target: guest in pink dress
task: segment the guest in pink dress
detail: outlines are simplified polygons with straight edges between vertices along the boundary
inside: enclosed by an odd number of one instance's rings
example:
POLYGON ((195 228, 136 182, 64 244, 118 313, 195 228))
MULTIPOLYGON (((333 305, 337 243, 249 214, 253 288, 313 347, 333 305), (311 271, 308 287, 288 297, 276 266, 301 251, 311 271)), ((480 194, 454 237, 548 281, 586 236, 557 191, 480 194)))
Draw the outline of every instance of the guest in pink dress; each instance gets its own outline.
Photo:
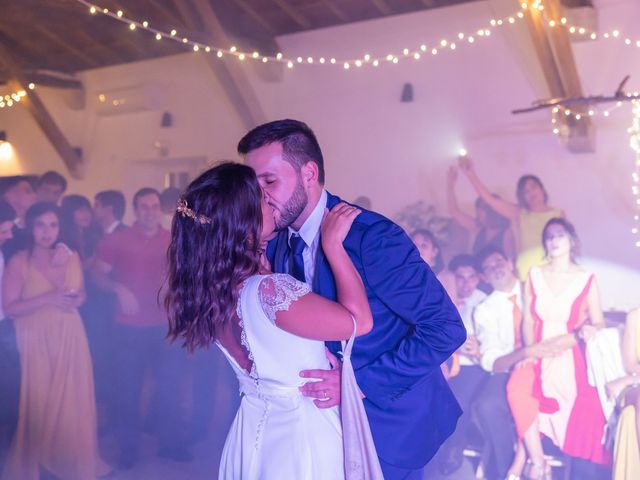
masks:
POLYGON ((540 434, 547 436, 567 455, 599 464, 608 464, 609 457, 601 441, 606 423, 596 389, 588 383, 585 356, 585 343, 604 323, 600 304, 598 287, 594 275, 584 270, 574 262, 578 240, 573 226, 564 218, 552 218, 545 226, 542 237, 548 264, 530 269, 525 291, 525 313, 523 325, 524 342, 529 345, 544 341, 553 343, 558 350, 555 356, 522 364, 514 370, 507 386, 508 399, 519 435, 524 441, 529 458, 527 478, 538 479, 550 479, 550 468, 544 458, 540 434))

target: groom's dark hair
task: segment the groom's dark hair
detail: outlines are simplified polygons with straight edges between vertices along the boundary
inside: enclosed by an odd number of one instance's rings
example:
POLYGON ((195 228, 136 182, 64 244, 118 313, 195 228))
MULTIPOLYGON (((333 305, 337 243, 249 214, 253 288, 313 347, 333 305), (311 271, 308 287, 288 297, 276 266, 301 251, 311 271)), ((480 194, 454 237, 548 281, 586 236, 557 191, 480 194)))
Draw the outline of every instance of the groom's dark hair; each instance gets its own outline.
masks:
POLYGON ((324 185, 325 177, 323 156, 319 144, 313 131, 303 122, 290 119, 284 119, 263 124, 253 129, 244 136, 240 141, 237 148, 239 154, 245 155, 251 151, 276 142, 281 143, 283 148, 283 158, 288 162, 299 172, 302 166, 310 161, 316 163, 318 170, 318 182, 324 185))

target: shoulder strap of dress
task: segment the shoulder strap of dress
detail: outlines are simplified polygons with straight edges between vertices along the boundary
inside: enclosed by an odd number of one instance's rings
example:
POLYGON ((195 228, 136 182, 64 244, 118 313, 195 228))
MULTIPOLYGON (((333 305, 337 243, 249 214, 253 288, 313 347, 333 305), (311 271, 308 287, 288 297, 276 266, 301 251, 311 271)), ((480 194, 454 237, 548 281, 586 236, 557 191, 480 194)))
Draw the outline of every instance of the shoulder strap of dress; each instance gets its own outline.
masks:
POLYGON ((356 323, 355 319, 352 315, 351 317, 353 322, 353 330, 351 335, 348 341, 343 341, 342 344, 342 352, 344 358, 345 356, 350 357, 355 339, 356 333, 356 323))

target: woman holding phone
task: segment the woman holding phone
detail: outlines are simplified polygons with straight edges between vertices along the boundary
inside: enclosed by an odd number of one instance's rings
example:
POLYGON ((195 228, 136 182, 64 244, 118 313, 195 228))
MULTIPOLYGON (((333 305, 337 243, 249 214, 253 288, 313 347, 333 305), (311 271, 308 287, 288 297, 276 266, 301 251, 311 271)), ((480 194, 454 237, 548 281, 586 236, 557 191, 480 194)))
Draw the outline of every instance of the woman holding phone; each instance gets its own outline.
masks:
POLYGON ((29 238, 28 248, 16 254, 8 264, 3 280, 3 306, 7 315, 14 319, 22 369, 22 373, 18 425, 2 476, 3 479, 38 480, 42 471, 62 480, 93 479, 108 472, 106 465, 100 460, 97 445, 95 400, 91 359, 83 324, 77 309, 85 300, 81 263, 77 253, 56 247, 60 231, 59 208, 52 204, 38 202, 26 212, 26 228, 29 238))
POLYGON ((553 218, 565 217, 564 211, 549 205, 548 200, 548 194, 542 182, 537 176, 528 174, 521 176, 518 180, 516 188, 517 203, 511 202, 493 194, 480 179, 469 157, 460 155, 459 160, 459 168, 469 180, 478 195, 490 208, 510 221, 515 233, 517 246, 516 259, 516 269, 521 280, 526 281, 529 272, 532 267, 543 265, 546 261, 544 251, 540 243, 540 236, 547 222, 553 218))

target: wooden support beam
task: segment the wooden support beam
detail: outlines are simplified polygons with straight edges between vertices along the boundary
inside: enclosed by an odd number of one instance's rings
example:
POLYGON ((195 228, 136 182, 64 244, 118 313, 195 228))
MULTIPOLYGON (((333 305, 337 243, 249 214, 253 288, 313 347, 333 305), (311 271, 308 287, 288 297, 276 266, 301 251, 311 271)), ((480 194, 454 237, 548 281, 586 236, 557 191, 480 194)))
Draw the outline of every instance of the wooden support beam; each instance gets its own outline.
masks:
MULTIPOLYGON (((535 48, 536 57, 542 69, 551 97, 558 98, 562 98, 567 96, 558 65, 557 65, 550 39, 547 35, 547 28, 545 24, 543 15, 533 10, 532 13, 528 13, 525 18, 530 36, 535 48)), ((572 55, 568 60, 573 63, 572 55)))
MULTIPOLYGON (((266 121, 266 116, 244 70, 244 66, 238 59, 219 59, 213 55, 207 55, 206 59, 246 128, 249 129, 266 121)), ((195 30, 202 26, 210 44, 223 46, 232 44, 209 0, 177 0, 175 3, 189 28, 195 30)))
POLYGON ((70 75, 48 70, 27 70, 23 72, 25 81, 29 83, 33 82, 37 85, 55 88, 64 89, 83 90, 83 83, 70 75))
POLYGON ((279 6, 281 10, 285 12, 301 29, 311 29, 312 27, 311 22, 294 8, 285 0, 273 0, 275 4, 279 6))
POLYGON ((83 176, 83 161, 75 152, 63 133, 58 126, 53 118, 49 113, 36 91, 28 89, 29 83, 17 63, 10 50, 6 48, 3 44, 0 44, 0 65, 3 65, 12 78, 7 84, 12 91, 17 91, 24 90, 28 94, 22 98, 20 102, 30 113, 65 164, 72 177, 79 179, 83 176))
MULTIPOLYGON (((562 13, 560 0, 545 0, 545 16, 537 10, 529 8, 525 18, 531 40, 535 48, 535 53, 543 74, 551 97, 559 99, 584 96, 567 28, 561 24, 562 13), (547 23, 551 20, 555 20, 557 26, 552 27, 547 23)), ((575 121, 573 116, 568 117, 560 116, 560 122, 564 124, 567 133, 562 140, 570 151, 576 153, 591 152, 595 151, 595 142, 594 125, 590 118, 585 114, 580 121, 575 121)), ((589 106, 585 105, 577 108, 578 113, 585 113, 589 106)), ((530 7, 533 0, 528 0, 530 7)))
POLYGON ((23 107, 27 109, 33 118, 41 129, 65 164, 70 175, 76 179, 82 179, 84 175, 83 169, 84 165, 83 161, 77 154, 44 105, 37 92, 34 90, 28 90, 28 84, 24 84, 17 80, 12 80, 8 82, 9 88, 13 91, 26 90, 27 94, 20 102, 23 107))
POLYGON ((548 17, 556 21, 557 27, 549 28, 548 33, 561 80, 565 91, 565 96, 571 97, 583 95, 581 83, 574 56, 572 50, 570 35, 566 27, 561 26, 562 10, 562 6, 559 0, 545 0, 545 7, 548 17))

